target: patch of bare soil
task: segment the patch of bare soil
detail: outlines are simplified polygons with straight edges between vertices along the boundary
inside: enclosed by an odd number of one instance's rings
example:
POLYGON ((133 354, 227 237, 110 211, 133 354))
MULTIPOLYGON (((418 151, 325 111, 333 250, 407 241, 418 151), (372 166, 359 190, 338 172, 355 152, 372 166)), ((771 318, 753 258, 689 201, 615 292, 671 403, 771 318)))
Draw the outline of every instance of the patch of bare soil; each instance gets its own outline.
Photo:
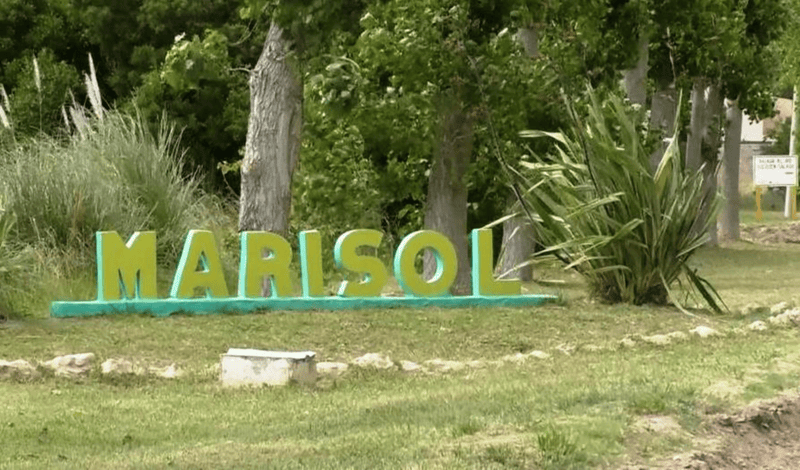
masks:
POLYGON ((691 469, 698 470, 732 470, 746 469, 779 470, 800 468, 800 394, 793 392, 774 399, 755 402, 734 415, 714 415, 706 432, 694 439, 694 451, 672 457, 651 465, 630 465, 624 468, 632 470, 656 469, 665 470, 691 469))
POLYGON ((777 243, 800 243, 800 222, 790 223, 792 224, 763 225, 744 227, 741 230, 741 238, 756 243, 772 244, 777 243))

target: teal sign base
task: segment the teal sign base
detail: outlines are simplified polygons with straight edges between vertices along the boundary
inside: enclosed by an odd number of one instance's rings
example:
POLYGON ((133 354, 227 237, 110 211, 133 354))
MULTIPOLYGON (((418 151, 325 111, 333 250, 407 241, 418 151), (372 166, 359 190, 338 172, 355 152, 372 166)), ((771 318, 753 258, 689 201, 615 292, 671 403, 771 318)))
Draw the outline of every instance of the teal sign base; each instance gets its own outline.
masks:
POLYGON ((117 301, 70 301, 52 302, 51 307, 51 317, 84 317, 111 314, 148 314, 158 317, 166 317, 174 313, 198 314, 246 313, 260 311, 296 311, 319 310, 335 311, 357 309, 413 308, 435 307, 446 308, 526 307, 535 306, 555 300, 556 296, 546 295, 514 295, 512 296, 458 296, 436 297, 367 297, 359 298, 337 297, 251 298, 204 298, 182 299, 178 298, 121 300, 117 301))

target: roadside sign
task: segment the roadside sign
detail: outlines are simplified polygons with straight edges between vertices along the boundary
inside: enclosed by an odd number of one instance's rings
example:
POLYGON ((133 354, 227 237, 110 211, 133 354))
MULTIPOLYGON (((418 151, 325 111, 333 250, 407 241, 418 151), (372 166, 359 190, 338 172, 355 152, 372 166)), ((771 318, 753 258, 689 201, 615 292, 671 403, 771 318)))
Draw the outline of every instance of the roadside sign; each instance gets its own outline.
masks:
POLYGON ((798 181, 798 168, 796 156, 789 156, 763 155, 763 156, 753 156, 753 180, 755 186, 796 186, 798 181))

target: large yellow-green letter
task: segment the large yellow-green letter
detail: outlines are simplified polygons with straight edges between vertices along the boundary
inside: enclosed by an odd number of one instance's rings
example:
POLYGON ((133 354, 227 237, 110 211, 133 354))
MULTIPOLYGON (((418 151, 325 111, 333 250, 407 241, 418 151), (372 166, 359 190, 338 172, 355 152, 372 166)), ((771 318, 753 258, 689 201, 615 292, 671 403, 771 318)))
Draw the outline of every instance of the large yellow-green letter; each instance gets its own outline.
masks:
POLYGON ((172 298, 192 298, 196 288, 204 289, 207 297, 228 297, 228 291, 214 236, 211 231, 191 230, 186 239, 181 257, 173 282, 170 293, 172 298), (202 266, 201 270, 196 269, 198 265, 202 266))
POLYGON ((472 295, 479 296, 519 295, 521 291, 521 284, 518 279, 496 280, 493 276, 493 256, 492 233, 491 229, 475 229, 471 233, 472 269, 472 295))
POLYGON ((406 294, 414 296, 431 297, 447 295, 456 277, 458 268, 456 251, 451 241, 444 235, 434 231, 427 230, 414 232, 403 239, 394 257, 394 272, 398 282, 406 294), (430 248, 433 252, 437 263, 437 269, 433 278, 429 281, 425 281, 421 275, 416 271, 415 264, 417 254, 426 248, 430 248))
POLYGON ((97 273, 98 287, 98 300, 102 301, 119 300, 123 298, 156 298, 157 294, 156 281, 156 233, 151 231, 133 233, 126 245, 116 231, 96 232, 97 273))
POLYGON ((289 270, 292 254, 291 246, 284 238, 277 234, 269 232, 243 232, 240 236, 241 243, 240 266, 238 293, 239 297, 261 297, 263 280, 266 276, 271 284, 271 297, 285 297, 291 295, 292 288, 289 270))
POLYGON ((302 231, 299 235, 299 244, 302 282, 302 291, 304 297, 319 297, 324 294, 322 265, 321 242, 320 232, 314 230, 310 231, 302 231))
POLYGON ((358 273, 363 273, 363 280, 359 282, 353 282, 345 281, 341 284, 338 295, 348 297, 374 297, 380 295, 388 278, 388 273, 386 267, 378 258, 372 256, 358 255, 357 248, 364 246, 377 248, 382 240, 382 233, 375 230, 360 229, 348 231, 339 237, 334 248, 334 255, 335 263, 338 269, 344 269, 358 273))

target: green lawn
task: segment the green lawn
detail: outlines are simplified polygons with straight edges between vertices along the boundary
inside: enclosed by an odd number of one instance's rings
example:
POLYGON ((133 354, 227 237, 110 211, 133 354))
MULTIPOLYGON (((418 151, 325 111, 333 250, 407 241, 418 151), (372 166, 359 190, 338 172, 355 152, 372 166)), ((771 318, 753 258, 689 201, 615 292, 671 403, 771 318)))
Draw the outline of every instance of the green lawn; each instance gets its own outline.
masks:
POLYGON ((719 316, 698 311, 692 317, 669 307, 601 305, 588 300, 578 278, 559 270, 538 270, 537 278, 563 283, 525 286, 531 291, 563 294, 564 303, 529 309, 406 310, 290 313, 157 318, 122 316, 81 319, 21 319, 0 324, 0 359, 46 360, 63 353, 94 352, 100 361, 114 357, 140 358, 159 364, 174 362, 187 374, 176 380, 134 377, 108 378, 96 371, 79 382, 47 377, 28 382, 0 381, 0 443, 0 468, 616 468, 623 461, 643 462, 687 448, 692 434, 702 433, 706 414, 737 408, 753 398, 770 396, 800 383, 799 338, 795 329, 771 329, 761 334, 736 330, 769 314, 762 309, 745 318, 737 312, 750 303, 768 306, 780 300, 800 301, 795 279, 800 265, 800 247, 739 244, 702 251, 695 264, 715 285, 733 313, 719 316), (397 361, 439 358, 457 360, 491 359, 536 349, 551 353, 550 359, 495 365, 445 374, 408 374, 397 371, 350 371, 342 378, 314 387, 226 389, 219 386, 215 366, 228 347, 317 351, 318 360, 350 360, 366 352, 384 352, 397 361), (695 338, 664 347, 641 344, 629 350, 619 345, 621 338, 688 330, 704 324, 724 332, 724 337, 702 340, 695 338), (682 426, 680 434, 660 435, 642 431, 636 421, 651 414, 669 416, 682 426), (589 344, 605 348, 593 352, 589 344))

